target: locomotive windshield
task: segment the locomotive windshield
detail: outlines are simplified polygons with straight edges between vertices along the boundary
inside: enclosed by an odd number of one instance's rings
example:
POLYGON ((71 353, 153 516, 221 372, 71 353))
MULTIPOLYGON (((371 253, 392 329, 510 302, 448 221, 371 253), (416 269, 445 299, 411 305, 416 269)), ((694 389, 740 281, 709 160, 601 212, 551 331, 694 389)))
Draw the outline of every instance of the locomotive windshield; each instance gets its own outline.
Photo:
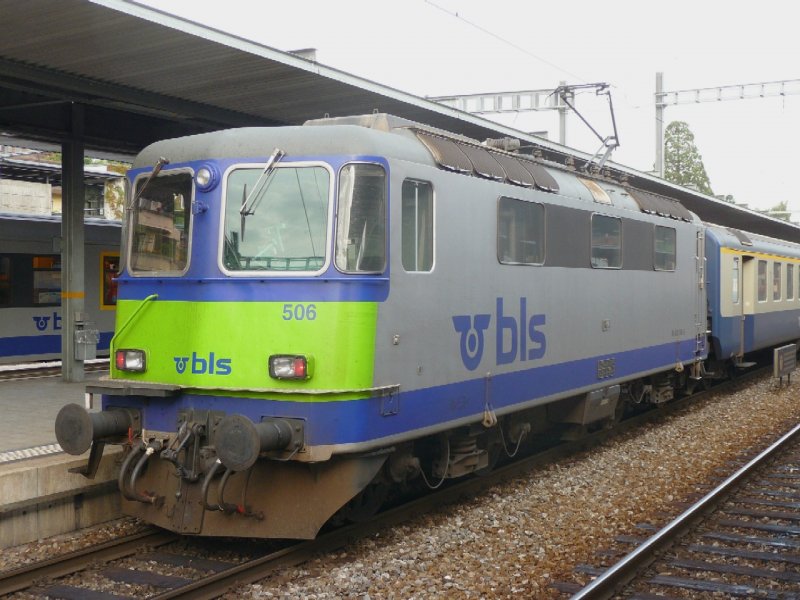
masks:
POLYGON ((130 225, 131 241, 130 267, 133 272, 182 273, 187 268, 192 195, 192 177, 190 172, 180 172, 173 174, 162 174, 147 181, 143 178, 138 181, 136 186, 138 197, 134 197, 134 204, 131 208, 130 225))
POLYGON ((274 169, 263 184, 258 182, 264 168, 243 168, 234 170, 228 175, 226 198, 223 263, 225 269, 232 271, 319 271, 324 265, 326 256, 328 212, 330 189, 330 174, 326 168, 319 166, 307 166, 297 167, 281 166, 274 169), (253 198, 248 197, 256 185, 260 185, 253 198), (246 211, 242 208, 247 200, 246 211))

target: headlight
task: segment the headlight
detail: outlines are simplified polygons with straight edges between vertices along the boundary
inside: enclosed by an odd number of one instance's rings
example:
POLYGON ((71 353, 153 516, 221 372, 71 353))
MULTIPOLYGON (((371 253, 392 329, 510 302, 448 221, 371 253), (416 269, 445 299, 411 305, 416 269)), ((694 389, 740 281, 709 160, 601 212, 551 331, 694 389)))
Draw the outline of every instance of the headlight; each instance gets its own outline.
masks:
POLYGON ((196 172, 194 177, 197 187, 203 192, 207 192, 214 188, 219 180, 219 175, 215 166, 209 164, 201 166, 196 172))
POLYGON ((145 352, 143 350, 131 349, 124 349, 115 351, 115 364, 117 369, 122 371, 137 372, 144 372, 146 368, 145 352))
POLYGON ((306 380, 311 378, 313 369, 313 358, 300 355, 271 355, 268 361, 270 378, 279 379, 283 379, 306 380))

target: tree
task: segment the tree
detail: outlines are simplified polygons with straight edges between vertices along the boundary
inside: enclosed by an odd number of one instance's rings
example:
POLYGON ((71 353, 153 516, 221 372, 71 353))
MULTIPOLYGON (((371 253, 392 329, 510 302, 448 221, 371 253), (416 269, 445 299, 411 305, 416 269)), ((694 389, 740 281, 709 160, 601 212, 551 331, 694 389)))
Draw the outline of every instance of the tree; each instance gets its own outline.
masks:
POLYGON ((763 211, 758 211, 769 216, 786 221, 790 221, 791 212, 788 209, 788 200, 783 200, 773 207, 767 210, 763 211))
POLYGON ((705 194, 713 195, 709 180, 699 152, 694 141, 694 136, 690 130, 688 124, 682 121, 673 121, 667 127, 665 131, 664 176, 666 180, 683 186, 692 187, 705 194))

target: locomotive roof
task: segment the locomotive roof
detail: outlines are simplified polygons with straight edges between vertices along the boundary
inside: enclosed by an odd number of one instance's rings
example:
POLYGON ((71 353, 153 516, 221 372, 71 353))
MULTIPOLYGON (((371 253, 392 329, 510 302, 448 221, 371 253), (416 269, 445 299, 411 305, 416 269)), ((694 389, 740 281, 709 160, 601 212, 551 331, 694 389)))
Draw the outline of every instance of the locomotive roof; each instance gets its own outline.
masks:
POLYGON ((572 197, 583 197, 621 206, 637 207, 643 212, 686 221, 693 221, 695 216, 675 200, 609 181, 591 181, 592 176, 528 155, 506 150, 503 146, 509 140, 487 140, 486 144, 464 137, 387 114, 371 114, 359 116, 328 118, 309 121, 303 126, 268 128, 238 128, 172 139, 154 143, 143 150, 134 163, 134 169, 154 164, 163 156, 172 164, 212 158, 266 158, 276 147, 290 155, 376 155, 439 167, 446 170, 526 187, 533 187, 550 192, 561 192, 572 197), (617 199, 614 203, 607 194, 616 192, 617 199))
POLYGON ((435 164, 423 145, 411 136, 396 135, 375 129, 348 124, 342 124, 335 127, 298 126, 237 128, 160 141, 145 148, 136 158, 132 167, 138 168, 154 164, 162 156, 175 163, 212 158, 268 157, 276 146, 290 155, 377 155, 431 165, 435 164))

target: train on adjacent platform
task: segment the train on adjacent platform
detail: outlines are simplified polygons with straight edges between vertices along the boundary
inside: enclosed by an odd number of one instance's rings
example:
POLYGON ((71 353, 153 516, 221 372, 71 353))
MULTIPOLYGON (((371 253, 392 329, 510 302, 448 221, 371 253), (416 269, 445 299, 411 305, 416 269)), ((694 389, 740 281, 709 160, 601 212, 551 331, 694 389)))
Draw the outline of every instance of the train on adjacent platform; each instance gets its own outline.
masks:
POLYGON ((616 421, 633 405, 660 404, 746 364, 751 352, 800 338, 800 245, 704 223, 680 203, 602 171, 591 174, 492 142, 483 143, 378 113, 363 117, 324 119, 293 127, 235 129, 158 142, 143 150, 131 170, 110 377, 87 388, 102 397, 102 412, 67 405, 55 423, 61 447, 76 455, 91 449, 85 473, 91 477, 105 444, 122 444, 126 452, 119 479, 126 513, 187 535, 312 539, 331 517, 357 519, 373 512, 394 489, 439 482, 492 468, 497 460, 546 435, 574 436, 616 421))
MULTIPOLYGON (((61 220, 59 216, 0 213, 0 364, 17 364, 60 359, 62 319, 61 306, 61 220)), ((119 270, 119 250, 121 222, 88 217, 85 222, 85 263, 84 322, 88 328, 98 332, 97 354, 107 356, 110 341, 113 334, 116 299, 116 277, 119 270)))

